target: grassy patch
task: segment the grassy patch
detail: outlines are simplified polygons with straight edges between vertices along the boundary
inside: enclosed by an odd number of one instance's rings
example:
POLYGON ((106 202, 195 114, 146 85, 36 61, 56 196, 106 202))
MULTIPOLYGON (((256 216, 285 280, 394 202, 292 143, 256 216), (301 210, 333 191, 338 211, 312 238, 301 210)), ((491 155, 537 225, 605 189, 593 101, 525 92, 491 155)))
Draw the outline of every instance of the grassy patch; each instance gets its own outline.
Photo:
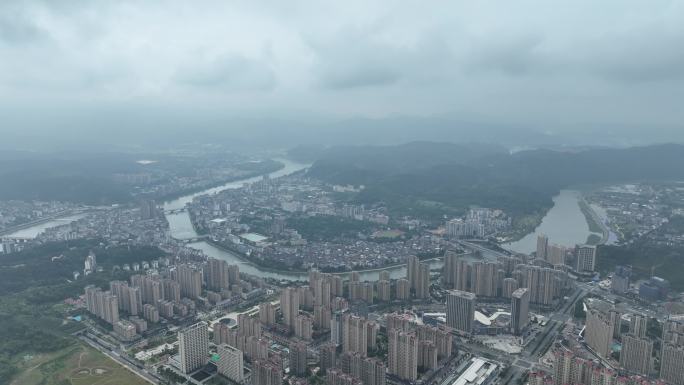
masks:
POLYGON ((590 231, 594 233, 603 233, 603 227, 595 220, 595 216, 593 215, 593 211, 589 205, 583 200, 579 200, 579 205, 581 210, 584 215, 590 231))
POLYGON ((597 245, 601 242, 602 238, 602 237, 596 234, 591 234, 587 237, 586 244, 591 245, 597 245))
POLYGON ((22 364, 21 372, 11 384, 16 385, 110 385, 118 384, 137 385, 145 385, 149 383, 94 349, 76 343, 68 347, 53 353, 34 357, 22 364))
MULTIPOLYGON (((59 373, 69 366, 61 356, 67 354, 71 348, 80 346, 71 334, 84 327, 81 323, 68 320, 69 316, 82 313, 63 303, 64 299, 82 294, 84 286, 91 283, 105 288, 111 279, 128 279, 129 273, 118 270, 114 272, 108 267, 133 260, 149 260, 164 254, 157 248, 136 248, 104 247, 96 240, 48 244, 21 252, 3 256, 0 261, 0 384, 53 384, 78 385, 86 380, 73 381, 65 378, 57 378, 52 374, 59 373), (75 281, 68 281, 72 271, 82 267, 84 257, 90 249, 94 249, 105 268, 104 272, 93 274, 75 281), (53 262, 52 256, 62 256, 53 262), (18 376, 22 379, 13 381, 18 376)), ((114 380, 113 384, 130 382, 114 380)), ((107 382, 95 382, 99 385, 107 382)))

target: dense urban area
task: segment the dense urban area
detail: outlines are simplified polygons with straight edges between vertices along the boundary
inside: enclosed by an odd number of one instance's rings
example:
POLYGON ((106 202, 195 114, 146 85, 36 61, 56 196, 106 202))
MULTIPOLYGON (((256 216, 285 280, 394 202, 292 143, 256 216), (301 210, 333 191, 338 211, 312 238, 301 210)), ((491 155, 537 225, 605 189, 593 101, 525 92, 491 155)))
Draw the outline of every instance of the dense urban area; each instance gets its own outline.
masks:
POLYGON ((457 385, 542 384, 630 385, 657 384, 684 385, 684 310, 681 256, 684 249, 684 183, 673 181, 614 183, 578 187, 574 203, 588 230, 586 240, 571 244, 535 231, 545 215, 506 204, 458 206, 447 201, 414 213, 390 199, 368 200, 366 184, 339 184, 318 176, 320 165, 286 160, 231 158, 233 163, 214 161, 207 154, 196 160, 197 173, 176 172, 154 160, 137 161, 151 171, 114 172, 112 180, 126 187, 132 198, 121 203, 89 203, 40 199, 0 201, 0 335, 0 382, 11 384, 249 384, 258 385, 295 384, 370 385, 393 384, 457 385), (509 246, 525 237, 534 237, 534 250, 516 251, 509 246), (445 208, 441 217, 433 214, 440 206, 445 208))

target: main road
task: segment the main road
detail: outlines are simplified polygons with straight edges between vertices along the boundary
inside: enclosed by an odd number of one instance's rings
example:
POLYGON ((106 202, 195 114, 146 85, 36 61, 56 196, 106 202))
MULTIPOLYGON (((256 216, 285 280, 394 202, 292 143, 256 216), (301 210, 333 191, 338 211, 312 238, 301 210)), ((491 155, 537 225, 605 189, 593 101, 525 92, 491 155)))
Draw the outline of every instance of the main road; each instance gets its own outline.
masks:
POLYGON ((118 349, 111 349, 100 342, 97 337, 91 338, 81 333, 78 338, 85 343, 94 348, 124 367, 139 377, 152 384, 159 385, 161 380, 148 371, 133 364, 123 357, 118 349))
POLYGON ((494 250, 467 240, 458 240, 457 242, 463 247, 471 250, 480 252, 484 258, 489 259, 496 259, 500 257, 508 257, 511 256, 505 253, 494 250))

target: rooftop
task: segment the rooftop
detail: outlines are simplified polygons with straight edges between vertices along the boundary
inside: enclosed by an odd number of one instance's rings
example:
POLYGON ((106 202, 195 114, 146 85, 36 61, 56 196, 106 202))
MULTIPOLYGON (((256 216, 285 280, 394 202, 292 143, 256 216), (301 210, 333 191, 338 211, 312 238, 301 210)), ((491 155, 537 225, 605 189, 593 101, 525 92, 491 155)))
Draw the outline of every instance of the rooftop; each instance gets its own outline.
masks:
POLYGON ((245 233, 240 235, 240 237, 248 241, 255 243, 263 242, 269 239, 265 236, 255 233, 245 233))
POLYGON ((480 358, 473 358, 471 365, 450 385, 484 385, 497 369, 497 365, 480 358))

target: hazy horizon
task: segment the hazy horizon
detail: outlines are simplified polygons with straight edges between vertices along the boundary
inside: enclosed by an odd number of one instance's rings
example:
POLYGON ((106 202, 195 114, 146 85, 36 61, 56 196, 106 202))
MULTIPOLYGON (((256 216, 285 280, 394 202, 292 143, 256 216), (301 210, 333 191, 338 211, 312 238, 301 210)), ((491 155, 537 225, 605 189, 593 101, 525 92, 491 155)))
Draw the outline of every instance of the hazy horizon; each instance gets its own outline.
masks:
POLYGON ((491 142, 509 145, 599 145, 618 146, 666 142, 684 142, 684 110, 680 105, 684 95, 684 4, 670 1, 578 1, 562 5, 539 1, 504 3, 490 1, 437 3, 345 2, 232 2, 208 1, 204 3, 115 1, 98 2, 29 0, 3 2, 0 6, 0 129, 2 148, 94 147, 178 144, 205 140, 268 147, 301 143, 398 143, 416 139, 491 142))

